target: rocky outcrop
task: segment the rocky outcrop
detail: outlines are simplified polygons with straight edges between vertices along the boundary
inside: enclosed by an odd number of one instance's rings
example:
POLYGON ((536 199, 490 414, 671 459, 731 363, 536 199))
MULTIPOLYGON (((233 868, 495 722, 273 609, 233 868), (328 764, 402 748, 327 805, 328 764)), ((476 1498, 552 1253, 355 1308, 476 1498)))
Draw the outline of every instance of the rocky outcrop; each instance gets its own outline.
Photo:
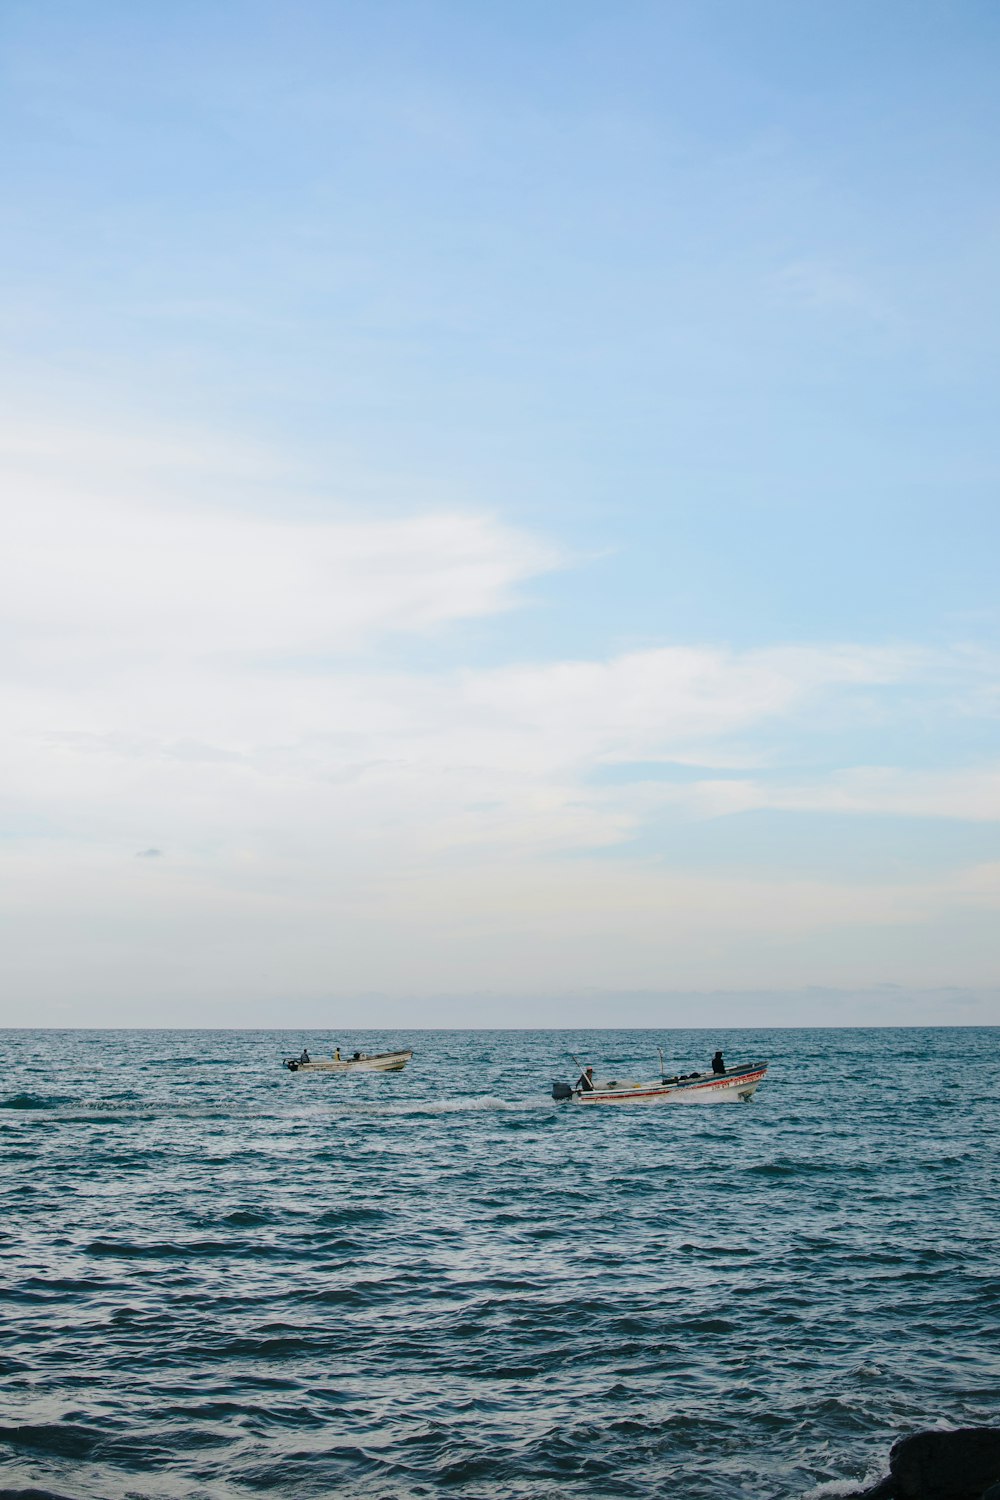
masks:
POLYGON ((899 1439, 890 1451, 888 1476, 876 1485, 844 1500, 1000 1500, 1000 1427, 924 1431, 899 1439))

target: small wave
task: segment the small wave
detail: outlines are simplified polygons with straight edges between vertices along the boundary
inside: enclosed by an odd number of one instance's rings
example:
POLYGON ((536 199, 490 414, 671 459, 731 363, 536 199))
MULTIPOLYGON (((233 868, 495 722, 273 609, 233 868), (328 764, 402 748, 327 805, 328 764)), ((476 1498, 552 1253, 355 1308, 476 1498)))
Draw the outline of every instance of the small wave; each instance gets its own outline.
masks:
POLYGON ((231 1211, 222 1216, 222 1222, 239 1227, 259 1227, 275 1225, 282 1221, 283 1214, 272 1209, 254 1208, 244 1208, 231 1211))
POLYGON ((855 1161, 849 1163, 825 1161, 821 1159, 779 1157, 770 1160, 753 1163, 744 1169, 749 1173, 762 1176, 785 1177, 793 1177, 810 1174, 828 1174, 850 1177, 871 1175, 873 1169, 868 1163, 855 1161))
POLYGON ((839 1500, 839 1497, 852 1497, 872 1487, 884 1477, 884 1464, 874 1458, 869 1463, 865 1473, 856 1478, 828 1480, 821 1482, 802 1496, 802 1500, 839 1500))
POLYGON ((100 1434, 85 1427, 67 1423, 9 1426, 0 1424, 0 1444, 76 1459, 88 1458, 100 1440, 100 1434))
POLYGON ((510 1100, 488 1095, 472 1095, 453 1098, 378 1105, 368 1103, 346 1104, 345 1112, 394 1118, 476 1113, 526 1114, 556 1114, 552 1100, 544 1097, 510 1100))
POLYGON ((307 1354, 315 1354, 327 1346, 328 1337, 322 1329, 308 1332, 259 1337, 250 1334, 212 1339, 193 1340, 186 1347, 186 1354, 202 1360, 210 1359, 224 1364, 236 1359, 289 1360, 307 1354))
POLYGON ((760 1253, 752 1247, 735 1244, 701 1244, 693 1242, 685 1242, 678 1247, 682 1253, 699 1255, 707 1257, 727 1257, 738 1256, 753 1257, 760 1253))
POLYGON ((133 1111, 142 1106, 136 1095, 130 1094, 119 1098, 99 1098, 83 1101, 77 1107, 96 1113, 109 1113, 133 1111))
POLYGON ((25 1489, 18 1489, 14 1490, 6 1489, 0 1489, 0 1500, 70 1500, 70 1497, 47 1490, 43 1490, 35 1488, 25 1489))
POLYGON ((97 1239, 85 1246, 88 1254, 100 1257, 131 1259, 185 1259, 198 1257, 237 1256, 254 1253, 257 1247, 244 1244, 236 1240, 207 1240, 184 1242, 157 1241, 145 1243, 125 1240, 121 1241, 97 1239))
POLYGON ((729 1319, 718 1317, 694 1317, 682 1321, 680 1325, 685 1334, 727 1334, 735 1332, 738 1325, 729 1319))
POLYGON ((863 1480, 838 1480, 826 1481, 809 1490, 803 1495, 802 1500, 839 1500, 839 1497, 854 1497, 870 1486, 867 1478, 863 1480))
POLYGON ((26 1092, 21 1092, 0 1101, 0 1109, 19 1110, 43 1110, 55 1108, 70 1101, 63 1097, 48 1097, 26 1092))
POLYGON ((391 1217, 386 1209, 360 1204, 346 1204, 342 1206, 332 1207, 320 1213, 316 1221, 319 1225, 339 1227, 366 1224, 375 1224, 387 1221, 391 1217))

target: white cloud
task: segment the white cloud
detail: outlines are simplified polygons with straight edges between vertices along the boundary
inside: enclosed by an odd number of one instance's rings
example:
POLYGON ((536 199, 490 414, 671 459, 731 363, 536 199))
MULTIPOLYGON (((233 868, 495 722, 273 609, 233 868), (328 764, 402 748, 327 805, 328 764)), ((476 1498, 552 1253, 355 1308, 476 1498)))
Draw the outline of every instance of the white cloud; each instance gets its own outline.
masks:
POLYGON ((159 663, 186 663, 220 654, 342 653, 387 632, 427 631, 449 622, 489 614, 510 606, 517 584, 557 563, 553 549, 486 516, 444 513, 375 521, 292 522, 221 513, 207 514, 114 499, 105 500, 36 490, 17 499, 0 554, 0 628, 18 642, 17 660, 30 672, 61 667, 69 660, 98 677, 130 660, 153 658, 159 663))
MULTIPOLYGON (((778 774, 784 734, 817 713, 851 715, 852 705, 899 685, 963 694, 971 712, 989 707, 997 673, 982 657, 860 645, 735 650, 673 646, 584 660, 417 672, 372 667, 354 652, 379 640, 386 661, 393 641, 512 607, 524 581, 561 562, 550 546, 491 517, 458 511, 312 522, 170 503, 177 476, 143 479, 143 449, 121 453, 97 440, 49 465, 24 444, 0 559, 5 684, 0 786, 6 809, 5 906, 15 917, 7 961, 29 986, 84 968, 98 987, 120 961, 123 992, 153 956, 172 995, 198 984, 317 986, 333 967, 352 984, 477 984, 486 970, 499 982, 661 984, 668 964, 675 983, 724 982, 812 978, 799 946, 824 933, 876 933, 919 926, 934 909, 994 911, 996 875, 986 868, 951 886, 861 887, 668 871, 624 854, 625 842, 666 805, 711 818, 755 806, 995 818, 1000 808, 1000 772, 924 774, 856 768, 808 783, 778 774), (744 769, 739 778, 707 775, 692 784, 613 785, 594 773, 646 760, 744 769)), ((860 956, 849 974, 828 954, 824 974, 859 983, 886 972, 860 956)))

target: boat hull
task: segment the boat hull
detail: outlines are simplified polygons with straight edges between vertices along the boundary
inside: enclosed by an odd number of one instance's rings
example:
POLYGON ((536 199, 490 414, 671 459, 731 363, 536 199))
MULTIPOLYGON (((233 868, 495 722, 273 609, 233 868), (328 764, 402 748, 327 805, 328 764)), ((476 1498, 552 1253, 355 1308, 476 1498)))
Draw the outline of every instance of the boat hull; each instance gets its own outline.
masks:
POLYGON ((412 1050, 401 1050, 395 1052, 343 1059, 323 1058, 302 1062, 294 1058, 285 1058, 284 1066, 294 1072, 334 1072, 338 1073, 360 1071, 392 1072, 401 1071, 413 1055, 412 1050))
POLYGON ((603 1104, 640 1104, 748 1102, 766 1076, 767 1062, 730 1069, 720 1075, 709 1073, 673 1082, 604 1085, 596 1084, 593 1090, 572 1090, 572 1100, 587 1107, 603 1104))

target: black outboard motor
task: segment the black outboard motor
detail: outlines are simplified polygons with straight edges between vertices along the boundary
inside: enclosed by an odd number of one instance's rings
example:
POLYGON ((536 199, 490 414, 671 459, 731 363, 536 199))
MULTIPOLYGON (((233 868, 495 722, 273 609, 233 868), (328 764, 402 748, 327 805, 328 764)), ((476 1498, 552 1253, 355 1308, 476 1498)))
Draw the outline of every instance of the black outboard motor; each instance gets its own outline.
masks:
POLYGON ((572 1087, 567 1083, 557 1080, 553 1080, 551 1092, 554 1100, 561 1101, 571 1099, 573 1095, 572 1087))

